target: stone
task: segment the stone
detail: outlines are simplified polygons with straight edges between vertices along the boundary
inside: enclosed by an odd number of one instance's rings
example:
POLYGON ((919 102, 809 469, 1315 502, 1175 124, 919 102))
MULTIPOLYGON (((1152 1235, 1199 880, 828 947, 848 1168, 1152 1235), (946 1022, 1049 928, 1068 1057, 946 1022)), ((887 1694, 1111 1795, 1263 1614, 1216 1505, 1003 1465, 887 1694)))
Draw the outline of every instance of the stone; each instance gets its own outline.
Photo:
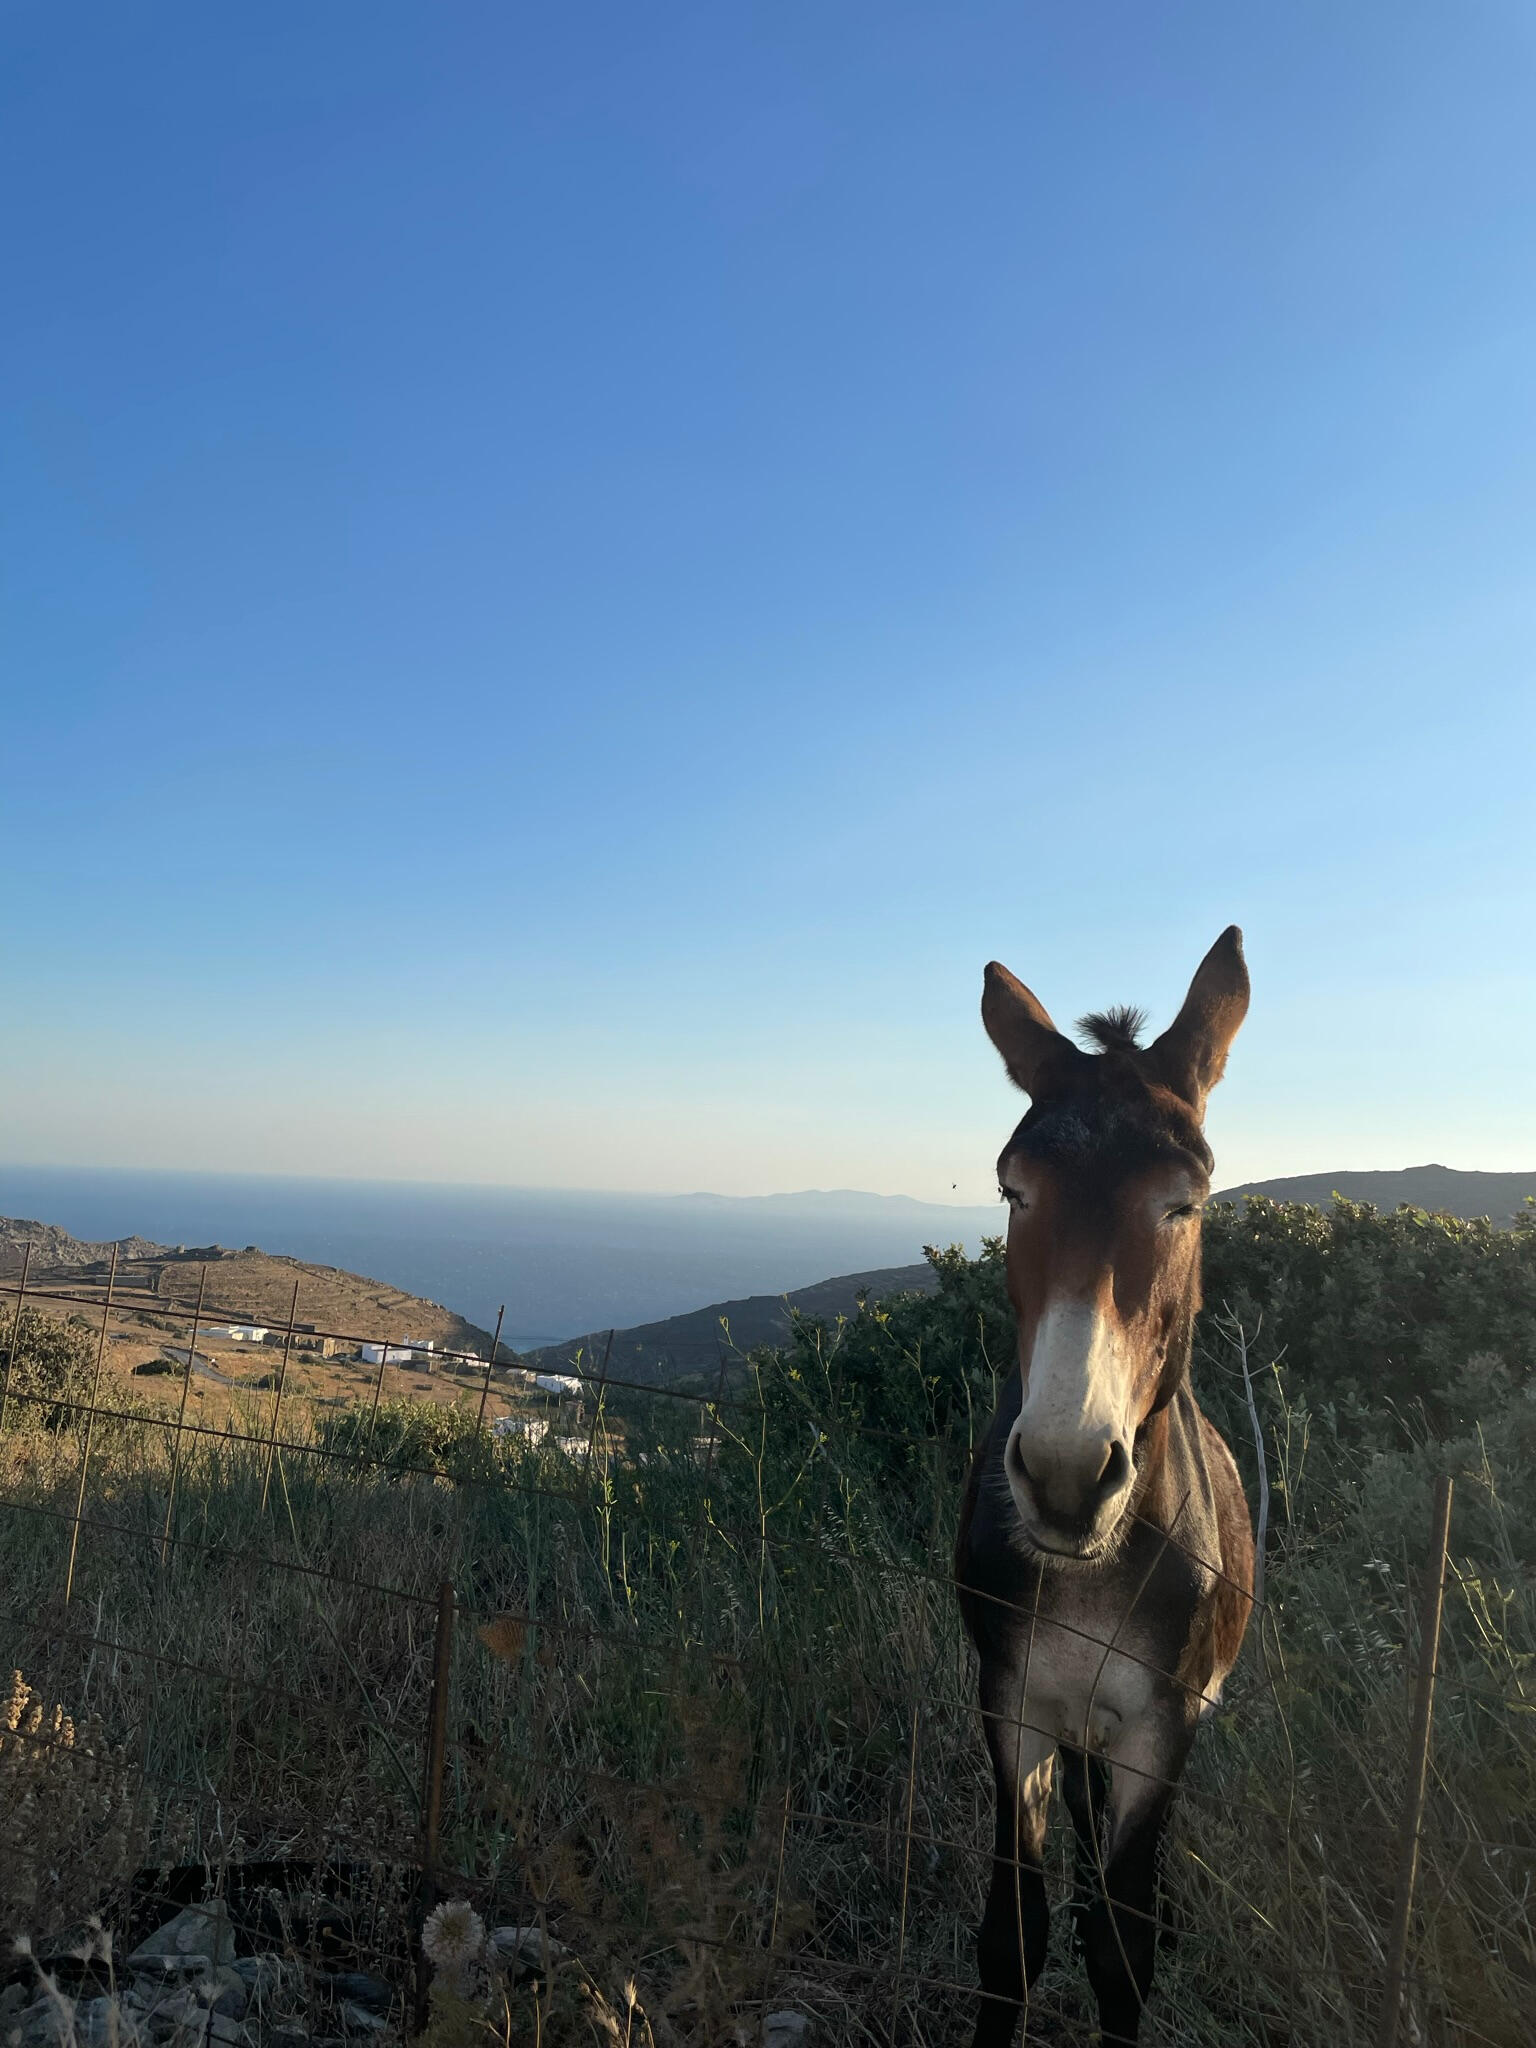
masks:
POLYGON ((762 2023, 762 2048, 800 2048, 812 2039, 812 2023, 808 2015, 791 2009, 784 2009, 765 2016, 762 2023))
POLYGON ((321 1987, 338 1999, 352 2001, 376 2013, 387 2013, 394 2002, 393 1986, 381 1978, 364 1971, 327 1972, 317 1979, 321 1987))
POLYGON ((243 1977, 232 1966, 218 1969, 210 1980, 196 1987, 199 1998, 216 2013, 238 2019, 245 2014, 250 1993, 243 1977))
POLYGON ((74 2017, 74 2042, 78 2048, 124 2048, 139 2039, 139 2029, 136 2017, 111 1996, 102 1995, 80 2001, 76 2006, 74 2017))
POLYGON ((344 2000, 339 2007, 339 2016, 344 2030, 350 2035, 374 2035, 388 2031, 388 2023, 386 2019, 354 2001, 344 2000))
POLYGON ((487 1938, 488 1946, 493 1956, 505 1965, 515 1962, 536 1970, 544 1969, 546 1955, 551 1964, 567 1954, 565 1947, 536 1924, 529 1926, 504 1926, 493 1929, 487 1938))
POLYGON ((182 1911, 148 1937, 126 1958, 129 1970, 158 1968, 163 1972, 198 1970, 204 1973, 215 1966, 229 1966, 235 1961, 235 1934, 223 1899, 214 1899, 182 1911))
POLYGON ((285 2022, 273 2026, 267 2037, 270 2048, 309 2048, 310 2038, 306 2029, 297 2023, 285 2022))
POLYGON ((213 2009, 208 2014, 205 2027, 201 2036, 205 2043, 220 2044, 220 2048, 250 2048, 253 2038, 249 2030, 238 2021, 213 2009))
POLYGON ((142 2014, 145 2022, 155 2029, 162 2032, 175 2026, 200 2024, 206 2009, 206 2002, 199 1997, 200 1986, 174 1979, 168 1980, 141 1979, 136 1981, 125 1996, 124 2005, 137 2014, 142 2014))
POLYGON ((68 2048, 73 2036, 75 2002, 66 1996, 45 1993, 20 2014, 14 2024, 20 2048, 68 2048))
POLYGON ((0 1988, 0 2029, 4 2029, 32 2003, 32 1987, 20 1980, 0 1988))
POLYGON ((230 1967, 243 1983, 251 1999, 259 2005, 270 2001, 292 1979, 296 1979, 298 1972, 281 1956, 266 1954, 237 1958, 230 1967))

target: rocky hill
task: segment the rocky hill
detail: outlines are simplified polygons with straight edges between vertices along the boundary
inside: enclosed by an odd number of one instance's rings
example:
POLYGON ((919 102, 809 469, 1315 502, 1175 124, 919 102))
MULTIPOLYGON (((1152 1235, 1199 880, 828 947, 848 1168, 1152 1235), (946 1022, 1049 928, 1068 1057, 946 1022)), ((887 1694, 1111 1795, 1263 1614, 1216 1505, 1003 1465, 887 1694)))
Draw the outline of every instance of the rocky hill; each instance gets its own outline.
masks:
POLYGON ((1486 1217, 1503 1226, 1512 1222, 1528 1197, 1536 1198, 1536 1172, 1488 1172, 1452 1169, 1435 1163, 1401 1170, 1351 1170, 1286 1177, 1247 1183, 1222 1191, 1216 1199, 1231 1200, 1251 1194, 1282 1202, 1302 1202, 1325 1207, 1335 1194, 1387 1210, 1405 1205, 1464 1218, 1486 1217))
MULTIPOLYGON (((491 1335, 447 1307, 368 1277, 261 1251, 258 1247, 168 1247, 135 1236, 116 1241, 118 1266, 113 1300, 124 1309, 149 1312, 191 1307, 202 1289, 204 1322, 251 1322, 282 1328, 292 1311, 298 1328, 327 1336, 398 1343, 403 1339, 431 1339, 438 1347, 487 1354, 491 1335)), ((29 1242, 32 1248, 27 1277, 28 1295, 53 1296, 52 1308, 87 1307, 103 1300, 115 1245, 78 1240, 58 1227, 28 1219, 0 1218, 0 1288, 18 1286, 29 1242)))
POLYGON ((792 1313, 828 1320, 855 1313, 860 1298, 883 1298, 906 1291, 931 1291, 935 1283, 931 1267, 924 1263, 837 1277, 780 1295, 759 1295, 717 1303, 687 1314, 611 1333, 602 1331, 519 1355, 521 1363, 538 1371, 560 1372, 578 1359, 581 1371, 600 1372, 605 1360, 609 1378, 654 1384, 719 1373, 722 1360, 763 1345, 781 1343, 788 1334, 792 1313))

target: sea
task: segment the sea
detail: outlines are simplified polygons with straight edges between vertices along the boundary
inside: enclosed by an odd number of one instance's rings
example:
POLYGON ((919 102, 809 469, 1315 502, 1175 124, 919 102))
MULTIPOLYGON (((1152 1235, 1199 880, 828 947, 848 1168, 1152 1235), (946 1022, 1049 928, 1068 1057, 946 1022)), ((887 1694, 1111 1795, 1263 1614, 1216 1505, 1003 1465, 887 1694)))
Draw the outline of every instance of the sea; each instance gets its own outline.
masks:
POLYGON ((844 1190, 754 1196, 674 1195, 126 1169, 0 1165, 0 1215, 55 1224, 93 1242, 136 1235, 169 1245, 249 1247, 354 1271, 443 1304, 488 1329, 504 1307, 504 1341, 521 1351, 610 1327, 625 1328, 748 1295, 782 1293, 839 1275, 917 1263, 926 1244, 962 1243, 975 1252, 982 1236, 1003 1228, 1002 1212, 844 1190))

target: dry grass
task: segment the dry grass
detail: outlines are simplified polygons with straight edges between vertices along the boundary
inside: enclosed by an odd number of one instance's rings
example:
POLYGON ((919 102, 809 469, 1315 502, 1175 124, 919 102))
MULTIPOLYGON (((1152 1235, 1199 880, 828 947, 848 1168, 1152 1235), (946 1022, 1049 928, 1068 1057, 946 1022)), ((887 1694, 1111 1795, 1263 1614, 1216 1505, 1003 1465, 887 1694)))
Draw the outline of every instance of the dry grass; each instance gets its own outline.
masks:
MULTIPOLYGON (((625 1984, 656 2041, 715 2048, 784 2003, 820 2014, 830 2040, 948 2045, 966 2040, 990 1798, 966 1652, 942 1575, 958 1465, 935 1466, 930 1499, 892 1489, 856 1443, 774 1460, 746 1430, 716 1432, 701 1454, 694 1412, 658 1399, 623 1417, 624 1455, 450 1443, 438 1460, 465 1480, 416 1469, 387 1413, 385 1471, 324 1457, 324 1418, 305 1417, 306 1448, 278 1458, 265 1510, 260 1446, 212 1434, 183 1440, 169 1551, 160 1559, 174 1448, 164 1422, 98 1425, 72 1603, 59 1608, 81 1449, 74 1433, 10 1432, 0 1443, 0 1539, 7 1561, 0 1654, 92 1730, 56 1767, 123 1770, 145 1859, 346 1855, 401 1869, 416 1855, 436 1586, 447 1576, 459 1591, 442 1866, 486 1916, 550 1929, 569 1961, 509 1994, 499 2032, 544 2044, 607 2038, 602 2011, 640 2040, 625 1984)), ((1406 1735, 1404 1619, 1438 1457, 1463 1475, 1415 1964, 1413 2022, 1422 2043, 1522 2043, 1536 1983, 1531 1916, 1536 1774, 1528 1680, 1536 1644, 1532 1510, 1514 1489, 1536 1446, 1536 1411, 1516 1403, 1484 1442, 1297 1470, 1305 1419, 1274 1410, 1281 1522, 1271 1567, 1273 1686, 1247 1661, 1192 1767, 1169 1858, 1181 1938, 1163 1960, 1148 2039, 1193 2048, 1364 2043, 1374 2029, 1406 1735)), ((1062 1913, 1031 2029, 1087 2040, 1089 2014, 1062 1913)), ((68 1824, 82 1845, 107 1836, 85 1800, 68 1824)), ((44 1886, 29 1904, 36 1925, 67 1910, 44 1886)), ((1061 1831, 1052 1848, 1054 1896, 1070 1892, 1061 1831)))

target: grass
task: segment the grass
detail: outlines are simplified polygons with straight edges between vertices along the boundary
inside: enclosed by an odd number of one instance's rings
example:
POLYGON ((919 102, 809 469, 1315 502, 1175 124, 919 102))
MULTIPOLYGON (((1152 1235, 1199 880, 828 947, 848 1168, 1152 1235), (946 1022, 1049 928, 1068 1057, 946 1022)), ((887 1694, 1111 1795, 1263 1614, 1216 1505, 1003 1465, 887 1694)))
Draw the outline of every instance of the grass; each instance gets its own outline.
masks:
MULTIPOLYGON (((82 1448, 78 1430, 13 1429, 0 1438, 0 1669, 24 1672, 39 1726, 0 1736, 0 1831, 10 1832, 21 1786, 69 1855, 20 1840, 1 1861, 0 1916, 37 1934, 113 1899, 140 1865, 338 1855, 405 1872, 417 1856, 437 1586, 457 1592, 441 1880, 493 1920, 545 1926, 580 1963, 584 1994, 508 2011, 508 2039, 602 2039, 596 1988, 619 2014, 632 1981, 656 2042, 714 2044, 784 2003, 819 2014, 832 2041, 956 2044, 968 2040, 973 1930, 985 1882, 991 1791, 974 1708, 973 1674, 944 1575, 965 1449, 947 1442, 897 1472, 882 1446, 830 1426, 793 1436, 752 1404, 752 1383, 725 1409, 636 1395, 608 1406, 590 1449, 490 1444, 467 1417, 386 1404, 377 1417, 296 1407, 263 1504, 265 1407, 233 1405, 234 1430, 175 1437, 162 1417, 96 1424, 72 1598, 62 1606, 82 1448), (74 1718, 69 1748, 49 1736, 55 1704, 74 1718)), ((1459 1475, 1408 2040, 1517 2048, 1536 1992, 1531 1890, 1536 1868, 1536 1512, 1526 1480, 1536 1448, 1536 1402, 1491 1384, 1483 1430, 1442 1445, 1349 1454, 1270 1377, 1263 1390, 1275 1497, 1266 1685, 1250 1644, 1222 1714, 1198 1744, 1170 1845, 1169 1884, 1179 1939, 1162 1957, 1149 2042, 1337 2047, 1374 2039, 1407 1745, 1407 1637, 1440 1466, 1459 1475)), ((1089 2006, 1060 1914, 1030 2033, 1091 2039, 1089 2006)), ((1063 1828, 1051 1848, 1053 1897, 1071 1893, 1063 1828)))

